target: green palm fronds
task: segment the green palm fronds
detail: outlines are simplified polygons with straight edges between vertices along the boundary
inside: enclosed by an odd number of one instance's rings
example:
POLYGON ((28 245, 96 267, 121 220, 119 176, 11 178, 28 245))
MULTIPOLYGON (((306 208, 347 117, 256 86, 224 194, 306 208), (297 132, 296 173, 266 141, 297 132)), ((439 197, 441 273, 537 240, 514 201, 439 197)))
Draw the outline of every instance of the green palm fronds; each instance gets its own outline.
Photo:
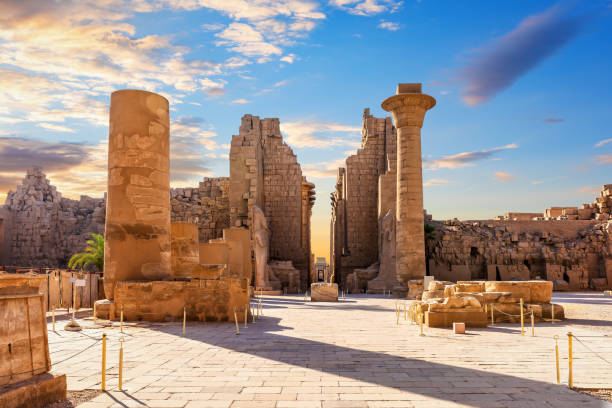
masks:
POLYGON ((92 265, 94 265, 99 271, 103 271, 104 259, 104 238, 101 234, 91 233, 92 239, 86 240, 87 246, 84 252, 74 254, 70 259, 67 266, 72 269, 78 268, 85 269, 92 265))

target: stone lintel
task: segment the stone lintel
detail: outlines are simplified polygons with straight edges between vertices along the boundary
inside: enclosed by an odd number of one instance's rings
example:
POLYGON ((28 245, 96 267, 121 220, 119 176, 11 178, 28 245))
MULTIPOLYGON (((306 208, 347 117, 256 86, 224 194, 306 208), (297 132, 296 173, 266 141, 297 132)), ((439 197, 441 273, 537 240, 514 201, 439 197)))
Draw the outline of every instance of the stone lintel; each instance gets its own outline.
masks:
POLYGON ((422 84, 420 83, 399 83, 396 90, 396 95, 408 93, 422 93, 422 84))

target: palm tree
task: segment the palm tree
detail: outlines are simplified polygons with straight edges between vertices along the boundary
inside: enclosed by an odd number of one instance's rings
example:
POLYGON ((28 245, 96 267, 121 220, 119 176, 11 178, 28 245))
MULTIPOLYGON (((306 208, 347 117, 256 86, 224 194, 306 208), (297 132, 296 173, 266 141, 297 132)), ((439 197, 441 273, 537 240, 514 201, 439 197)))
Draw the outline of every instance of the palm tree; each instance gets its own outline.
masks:
POLYGON ((94 233, 89 233, 93 239, 86 240, 87 246, 84 252, 74 254, 70 259, 67 266, 72 269, 79 267, 83 270, 93 264, 99 271, 103 271, 104 259, 104 238, 102 235, 94 233))

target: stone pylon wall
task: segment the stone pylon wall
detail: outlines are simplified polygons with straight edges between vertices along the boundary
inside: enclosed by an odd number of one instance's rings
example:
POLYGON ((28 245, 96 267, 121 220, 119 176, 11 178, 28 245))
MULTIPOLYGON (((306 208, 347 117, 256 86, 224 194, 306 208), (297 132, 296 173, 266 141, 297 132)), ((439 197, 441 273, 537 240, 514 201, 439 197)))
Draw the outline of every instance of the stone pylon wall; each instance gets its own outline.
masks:
MULTIPOLYGON (((260 119, 258 116, 246 115, 242 118, 239 134, 232 137, 230 156, 230 225, 236 227, 252 227, 252 206, 258 206, 264 211, 270 230, 270 259, 290 260, 300 272, 303 287, 305 286, 310 269, 310 212, 315 194, 303 193, 305 180, 296 156, 288 145, 284 143, 280 131, 280 124, 277 118, 260 119), (302 213, 307 210, 309 215, 305 218, 302 213)), ((307 182, 309 192, 315 186, 307 182)))
MULTIPOLYGON (((336 280, 342 283, 345 275, 351 272, 355 268, 365 268, 378 261, 378 178, 388 170, 389 162, 394 163, 396 152, 396 133, 390 117, 384 118, 377 118, 371 115, 369 109, 365 109, 363 117, 362 138, 362 145, 355 155, 350 156, 346 161, 346 167, 343 175, 339 176, 336 192, 336 202, 342 202, 342 214, 332 214, 332 219, 338 226, 332 225, 333 243, 332 256, 336 280), (338 240, 342 241, 343 248, 337 248, 338 240)), ((338 211, 337 205, 332 207, 332 212, 338 211)))

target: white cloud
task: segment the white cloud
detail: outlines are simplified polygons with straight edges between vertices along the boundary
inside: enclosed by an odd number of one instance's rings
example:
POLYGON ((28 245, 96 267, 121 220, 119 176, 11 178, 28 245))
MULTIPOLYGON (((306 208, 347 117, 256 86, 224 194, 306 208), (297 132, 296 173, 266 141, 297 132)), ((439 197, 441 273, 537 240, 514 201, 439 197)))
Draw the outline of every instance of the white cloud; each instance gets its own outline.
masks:
POLYGON ((218 31, 225 27, 225 25, 223 24, 204 24, 200 26, 205 30, 208 31, 218 31))
POLYGON ((612 154, 609 154, 605 155, 599 155, 595 157, 596 164, 600 165, 611 164, 612 164, 612 154))
POLYGON ((602 140, 597 143, 596 143, 594 147, 598 148, 603 146, 609 143, 612 143, 612 138, 610 138, 602 140))
POLYGON ((437 186, 447 184, 451 183, 449 182, 451 181, 444 179, 438 179, 434 178, 428 180, 423 183, 423 186, 437 186))
POLYGON ((215 35, 221 39, 215 43, 219 46, 226 46, 232 51, 237 52, 249 57, 260 56, 280 55, 282 52, 281 48, 265 40, 264 36, 250 25, 243 23, 233 23, 223 30, 215 35))
POLYGON ((53 131, 60 132, 64 132, 75 133, 75 130, 72 129, 65 126, 48 123, 38 123, 37 126, 53 131))
POLYGON ((280 61, 285 62, 291 64, 296 60, 296 55, 294 54, 289 54, 285 56, 284 55, 281 59, 280 57, 280 61))
POLYGON ((245 99, 236 99, 232 101, 232 103, 237 104, 246 104, 250 103, 250 101, 245 99))
POLYGON ((292 146, 300 148, 306 147, 317 148, 328 148, 334 146, 350 146, 359 147, 361 144, 361 127, 350 126, 332 123, 305 121, 300 121, 296 122, 281 122, 280 129, 285 136, 285 141, 292 146))
POLYGON ((508 182, 514 180, 515 177, 512 175, 508 173, 500 171, 496 171, 494 174, 495 176, 495 180, 499 182, 508 182))
POLYGON ((277 82, 272 86, 276 87, 280 87, 286 85, 288 82, 288 80, 282 80, 277 82))
POLYGON ((401 7, 403 3, 402 1, 386 0, 330 0, 331 5, 356 15, 369 16, 383 13, 384 12, 388 12, 392 13, 396 11, 401 7))
POLYGON ((344 157, 339 159, 333 160, 328 162, 308 163, 302 165, 302 171, 305 176, 309 179, 324 179, 331 178, 335 179, 337 177, 338 169, 341 167, 345 167, 345 161, 344 157))
POLYGON ((381 29, 385 29, 391 31, 398 31, 401 27, 399 23, 381 20, 380 24, 377 27, 381 29))

